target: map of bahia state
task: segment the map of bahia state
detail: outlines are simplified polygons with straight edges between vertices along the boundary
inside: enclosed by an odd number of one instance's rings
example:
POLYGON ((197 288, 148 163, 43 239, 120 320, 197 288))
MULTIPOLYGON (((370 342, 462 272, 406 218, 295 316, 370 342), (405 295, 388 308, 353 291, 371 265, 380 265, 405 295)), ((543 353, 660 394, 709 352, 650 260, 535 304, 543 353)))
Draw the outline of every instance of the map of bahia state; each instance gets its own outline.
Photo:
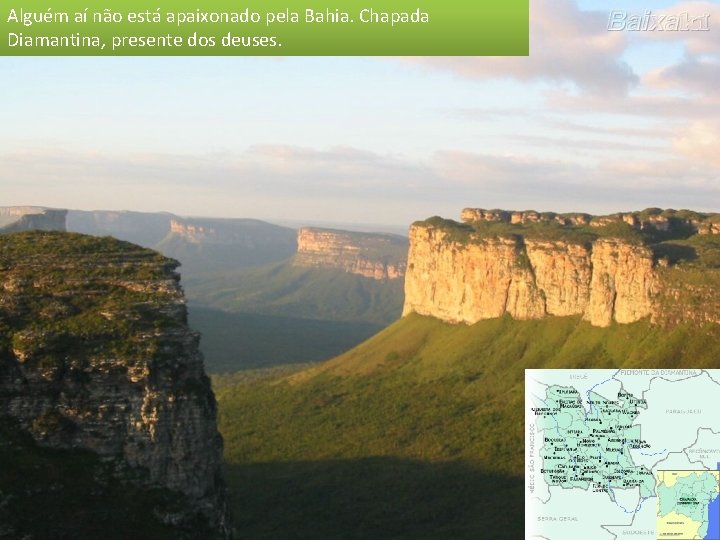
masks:
POLYGON ((593 392, 588 392, 587 398, 588 410, 584 408, 579 392, 573 387, 550 386, 546 392, 546 397, 539 407, 532 407, 537 417, 538 431, 542 432, 542 474, 547 485, 607 492, 614 499, 614 490, 638 487, 643 498, 652 496, 655 485, 655 479, 649 470, 633 463, 630 450, 648 446, 640 437, 640 426, 632 423, 638 415, 638 407, 647 408, 644 402, 621 390, 615 401, 607 399, 593 392))
POLYGON ((526 472, 526 538, 549 540, 583 540, 629 538, 692 540, 720 540, 720 415, 716 412, 720 398, 720 370, 579 370, 526 370, 525 392, 526 472))

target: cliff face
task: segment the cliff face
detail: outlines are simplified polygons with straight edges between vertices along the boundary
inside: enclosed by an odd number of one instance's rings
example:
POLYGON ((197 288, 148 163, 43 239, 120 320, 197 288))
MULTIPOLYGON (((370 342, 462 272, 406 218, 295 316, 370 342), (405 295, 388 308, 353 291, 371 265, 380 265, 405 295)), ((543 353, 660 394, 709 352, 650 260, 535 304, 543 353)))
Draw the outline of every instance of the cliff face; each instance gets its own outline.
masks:
POLYGON ((670 227, 652 227, 653 234, 671 235, 643 239, 635 223, 622 217, 605 220, 605 225, 594 225, 599 219, 582 213, 541 219, 539 213, 474 210, 464 210, 465 225, 434 218, 414 225, 411 229, 403 315, 414 312, 448 321, 471 323, 507 314, 518 319, 535 319, 547 316, 581 316, 595 326, 608 326, 612 323, 631 323, 647 317, 656 322, 677 322, 689 319, 691 311, 698 315, 698 310, 670 308, 669 304, 703 305, 707 308, 700 321, 716 321, 717 296, 710 296, 708 276, 717 277, 715 256, 720 256, 720 245, 706 243, 693 248, 693 238, 699 238, 704 222, 699 222, 689 234, 692 239, 672 237, 670 227), (704 272, 705 285, 682 284, 696 271, 704 272), (702 248, 712 259, 703 270, 698 267, 698 250, 702 248), (682 266, 676 253, 685 253, 691 264, 682 266), (703 296, 702 300, 691 300, 692 291, 703 296))
POLYGON ((298 248, 294 264, 301 267, 334 268, 378 280, 399 279, 405 275, 407 244, 407 240, 399 236, 387 234, 359 233, 327 229, 303 228, 298 231, 297 242, 298 248))
POLYGON ((188 330, 184 300, 175 270, 177 263, 148 250, 109 238, 96 238, 73 234, 37 232, 0 236, 0 417, 9 416, 40 445, 56 449, 87 449, 113 465, 115 478, 131 483, 168 489, 186 501, 173 512, 157 512, 163 522, 183 527, 201 520, 220 537, 230 537, 221 473, 222 441, 216 427, 216 405, 198 348, 198 335, 188 330))
POLYGON ((0 234, 8 234, 10 233, 34 230, 53 231, 65 231, 67 211, 63 210, 49 209, 37 207, 5 207, 0 209, 0 234))

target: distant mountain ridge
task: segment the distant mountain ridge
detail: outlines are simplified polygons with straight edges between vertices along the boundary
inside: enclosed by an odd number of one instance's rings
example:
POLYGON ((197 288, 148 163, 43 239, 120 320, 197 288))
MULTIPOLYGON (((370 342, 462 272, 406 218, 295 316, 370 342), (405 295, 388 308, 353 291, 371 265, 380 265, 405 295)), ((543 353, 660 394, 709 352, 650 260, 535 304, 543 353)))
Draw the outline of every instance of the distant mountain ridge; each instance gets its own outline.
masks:
POLYGON ((174 215, 169 213, 153 213, 126 211, 95 211, 69 210, 67 221, 69 231, 96 236, 110 236, 146 247, 151 248, 167 236, 174 215))
POLYGON ((65 230, 96 236, 110 236, 156 250, 181 262, 183 273, 210 272, 233 270, 242 267, 263 265, 284 260, 295 255, 294 266, 310 268, 333 268, 375 279, 398 279, 404 276, 407 253, 407 238, 396 234, 373 232, 362 232, 314 227, 290 228, 255 219, 182 217, 168 212, 102 211, 67 210, 27 206, 23 207, 0 207, 0 231, 13 232, 24 230, 65 230))
POLYGON ((65 231, 67 211, 60 209, 53 209, 41 207, 27 207, 0 207, 0 234, 6 234, 10 233, 34 230, 55 231, 65 231))
POLYGON ((211 218, 187 218, 168 213, 158 213, 70 210, 68 216, 68 230, 98 236, 108 235, 154 249, 181 262, 183 274, 199 272, 235 270, 239 267, 262 265, 284 259, 292 255, 296 250, 295 230, 254 219, 211 218))

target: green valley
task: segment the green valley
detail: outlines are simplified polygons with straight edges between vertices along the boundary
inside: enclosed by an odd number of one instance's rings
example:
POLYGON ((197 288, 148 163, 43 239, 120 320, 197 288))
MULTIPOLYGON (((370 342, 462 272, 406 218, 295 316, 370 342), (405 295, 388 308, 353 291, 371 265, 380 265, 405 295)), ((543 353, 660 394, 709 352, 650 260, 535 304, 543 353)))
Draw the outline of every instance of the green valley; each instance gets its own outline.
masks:
POLYGON ((240 382, 230 377, 215 379, 220 429, 224 437, 228 474, 239 533, 261 539, 302 538, 421 538, 434 539, 517 538, 522 535, 523 385, 525 368, 707 367, 717 365, 720 349, 720 328, 716 325, 680 325, 670 330, 644 322, 599 328, 572 316, 520 322, 506 316, 469 325, 455 325, 412 314, 384 330, 367 342, 329 362, 273 378, 240 382))

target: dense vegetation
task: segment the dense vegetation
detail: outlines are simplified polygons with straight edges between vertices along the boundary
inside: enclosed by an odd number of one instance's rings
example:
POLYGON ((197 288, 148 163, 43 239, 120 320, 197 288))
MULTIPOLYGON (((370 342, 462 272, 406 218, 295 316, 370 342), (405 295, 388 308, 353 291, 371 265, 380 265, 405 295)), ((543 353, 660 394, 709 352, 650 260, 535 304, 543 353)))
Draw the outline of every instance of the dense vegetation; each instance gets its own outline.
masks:
POLYGON ((169 314, 164 314, 158 307, 177 300, 175 294, 150 285, 166 280, 177 263, 152 251, 107 237, 101 238, 58 232, 29 232, 0 236, 0 280, 5 284, 0 296, 0 358, 7 353, 8 346, 40 363, 46 358, 45 351, 62 348, 78 369, 82 369, 83 355, 69 354, 76 350, 86 349, 89 340, 102 340, 110 351, 133 353, 135 357, 153 353, 143 344, 127 338, 139 329, 159 328, 177 325, 177 320, 169 314))
MULTIPOLYGON (((512 223, 504 221, 478 221, 462 223, 436 216, 424 221, 419 221, 414 225, 429 226, 443 230, 446 234, 449 241, 465 244, 493 237, 519 238, 553 241, 564 241, 588 246, 593 242, 602 238, 619 239, 628 242, 652 247, 658 257, 677 254, 680 258, 688 258, 693 253, 694 249, 674 250, 673 245, 682 246, 689 242, 691 248, 702 248, 710 244, 716 243, 717 237, 697 235, 694 227, 689 225, 690 220, 697 222, 718 222, 720 215, 699 213, 686 210, 665 210, 651 208, 633 214, 635 218, 641 222, 650 219, 667 219, 668 230, 651 226, 641 228, 635 227, 622 220, 619 214, 600 218, 605 221, 604 226, 579 225, 564 224, 554 219, 574 215, 570 214, 538 213, 538 222, 512 223)), ((586 214, 585 219, 592 218, 586 214)))
POLYGON ((484 321, 471 326, 447 324, 434 319, 412 316, 397 322, 361 346, 329 362, 296 373, 263 380, 215 379, 220 409, 220 428, 225 438, 229 477, 240 533, 256 539, 307 538, 441 539, 522 538, 523 392, 524 368, 718 367, 720 355, 720 326, 681 326, 669 331, 642 322, 601 329, 574 318, 552 318, 534 321, 517 321, 507 318, 484 321))

